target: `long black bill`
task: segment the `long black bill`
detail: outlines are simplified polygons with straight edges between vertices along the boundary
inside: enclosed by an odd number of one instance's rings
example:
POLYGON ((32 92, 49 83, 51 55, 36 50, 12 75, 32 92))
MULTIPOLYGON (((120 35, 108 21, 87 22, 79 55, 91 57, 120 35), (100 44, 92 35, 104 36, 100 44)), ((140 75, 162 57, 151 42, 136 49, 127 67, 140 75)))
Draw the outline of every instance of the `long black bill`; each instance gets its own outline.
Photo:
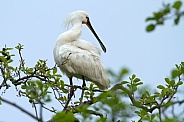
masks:
POLYGON ((89 18, 86 24, 88 27, 92 32, 97 39, 100 45, 104 52, 106 52, 106 48, 96 33, 93 28, 89 20, 89 18))

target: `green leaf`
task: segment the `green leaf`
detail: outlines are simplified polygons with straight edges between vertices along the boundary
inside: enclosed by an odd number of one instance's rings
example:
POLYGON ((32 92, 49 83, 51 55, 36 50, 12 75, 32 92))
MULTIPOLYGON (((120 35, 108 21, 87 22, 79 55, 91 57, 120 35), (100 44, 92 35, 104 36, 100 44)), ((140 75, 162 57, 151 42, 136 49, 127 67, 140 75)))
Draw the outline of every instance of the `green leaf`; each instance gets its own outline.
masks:
POLYGON ((184 67, 181 67, 181 71, 184 75, 184 67))
POLYGON ((5 62, 5 57, 4 56, 0 56, 0 62, 5 62))
POLYGON ((121 74, 127 74, 129 71, 127 69, 123 68, 121 71, 121 74))
POLYGON ((177 86, 178 84, 178 86, 183 84, 183 82, 182 81, 178 81, 177 86))
POLYGON ((74 114, 71 112, 63 112, 65 111, 61 112, 56 113, 56 114, 53 118, 54 121, 59 122, 74 122, 75 118, 74 119, 74 114))
POLYGON ((45 102, 51 102, 51 99, 49 95, 47 95, 45 99, 45 102))
POLYGON ((55 74, 57 72, 57 68, 54 68, 53 70, 53 74, 55 74))
POLYGON ((33 72, 33 68, 27 68, 26 71, 27 74, 32 74, 33 72))
POLYGON ((130 88, 131 88, 131 85, 129 84, 126 85, 130 88))
POLYGON ((43 69, 40 69, 40 72, 44 74, 47 72, 43 69))
POLYGON ((153 24, 151 24, 146 27, 146 31, 149 32, 153 31, 155 29, 155 25, 153 24))
POLYGON ((164 107, 168 107, 174 104, 173 103, 173 102, 170 101, 168 102, 165 104, 164 103, 164 107))
POLYGON ((18 44, 15 48, 19 50, 22 50, 24 45, 23 45, 19 43, 18 44))
POLYGON ((147 91, 145 91, 145 94, 148 96, 150 96, 150 93, 147 91))
POLYGON ((175 80, 171 80, 170 85, 173 86, 175 85, 175 80))
POLYGON ((147 17, 145 21, 147 21, 145 22, 155 20, 155 18, 153 17, 149 17, 148 18, 147 17))
POLYGON ((166 4, 165 6, 164 4, 164 10, 163 11, 165 15, 169 13, 170 13, 171 9, 170 4, 166 4))
POLYGON ((160 89, 164 90, 166 88, 162 85, 158 85, 157 88, 160 89))
POLYGON ((170 84, 170 79, 169 78, 165 78, 165 81, 168 83, 166 84, 170 84))
POLYGON ((173 79, 177 77, 181 74, 178 70, 172 70, 172 73, 171 74, 173 79))
POLYGON ((137 86, 132 86, 132 89, 134 92, 137 91, 137 86))
POLYGON ((88 92, 83 93, 86 95, 90 95, 90 92, 86 91, 88 92))
POLYGON ((157 25, 163 25, 164 23, 164 21, 157 21, 157 25))
POLYGON ((26 89, 26 85, 22 85, 21 87, 22 89, 26 89))
POLYGON ((182 63, 180 64, 184 66, 184 62, 180 62, 182 63))
POLYGON ((57 100, 64 101, 66 101, 66 97, 61 97, 57 98, 57 100))
POLYGON ((176 67, 179 71, 180 67, 178 64, 175 64, 176 67))
POLYGON ((136 86, 141 85, 143 84, 143 82, 140 82, 135 84, 138 85, 136 86))
POLYGON ((80 102, 79 101, 75 101, 74 104, 79 104, 80 102))
POLYGON ((139 78, 135 78, 134 81, 136 83, 140 81, 140 79, 139 78))
POLYGON ((161 94, 159 92, 155 92, 154 95, 156 97, 161 97, 161 94))
POLYGON ((176 8, 174 9, 179 10, 181 8, 182 4, 182 2, 180 1, 176 1, 173 6, 173 8, 176 8))
POLYGON ((156 117, 155 113, 154 115, 153 113, 151 116, 151 121, 156 117))
POLYGON ((138 111, 133 112, 136 113, 137 115, 141 115, 139 114, 142 112, 138 111))
POLYGON ((132 81, 136 76, 134 73, 132 76, 132 81))
POLYGON ((175 25, 178 25, 180 18, 180 16, 177 17, 177 19, 176 17, 174 21, 175 25))
POLYGON ((124 81, 122 81, 121 84, 126 84, 130 82, 124 81))

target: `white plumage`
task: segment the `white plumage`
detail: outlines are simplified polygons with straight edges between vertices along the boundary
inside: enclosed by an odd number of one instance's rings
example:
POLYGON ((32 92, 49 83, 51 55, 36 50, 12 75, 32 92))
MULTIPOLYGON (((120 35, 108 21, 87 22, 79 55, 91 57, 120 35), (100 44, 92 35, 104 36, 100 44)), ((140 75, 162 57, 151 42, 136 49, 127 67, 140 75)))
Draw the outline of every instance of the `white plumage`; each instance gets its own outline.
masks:
POLYGON ((107 89, 109 86, 109 77, 107 72, 103 66, 101 62, 100 57, 101 54, 99 49, 95 47, 92 43, 89 42, 84 40, 78 39, 82 33, 82 24, 86 24, 93 33, 99 42, 104 52, 107 51, 105 47, 98 37, 91 25, 89 19, 88 14, 84 11, 76 11, 71 13, 68 17, 65 22, 66 27, 67 26, 72 23, 72 28, 69 30, 59 35, 53 52, 54 54, 54 59, 56 63, 64 74, 66 74, 71 80, 73 76, 74 77, 85 80, 90 81, 94 83, 101 89, 107 89))

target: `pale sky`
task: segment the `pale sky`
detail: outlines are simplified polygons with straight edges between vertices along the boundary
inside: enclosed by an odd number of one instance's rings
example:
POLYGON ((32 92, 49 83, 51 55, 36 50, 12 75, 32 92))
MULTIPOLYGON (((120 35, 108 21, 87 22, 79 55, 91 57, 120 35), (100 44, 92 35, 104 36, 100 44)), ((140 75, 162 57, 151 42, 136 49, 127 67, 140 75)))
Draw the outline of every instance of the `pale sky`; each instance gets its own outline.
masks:
MULTIPOLYGON (((107 53, 102 53, 102 61, 105 66, 106 67, 118 72, 121 67, 125 67, 131 70, 130 75, 134 73, 145 83, 143 84, 151 85, 153 89, 159 84, 164 84, 164 78, 170 76, 170 71, 174 68, 175 64, 179 64, 183 60, 184 54, 184 47, 183 34, 184 24, 181 20, 180 26, 175 26, 172 21, 167 21, 164 26, 155 28, 157 29, 153 32, 149 33, 145 32, 145 28, 148 23, 145 22, 146 17, 151 16, 153 12, 160 9, 163 1, 146 0, 136 1, 131 0, 125 1, 118 0, 114 1, 110 0, 102 1, 95 0, 91 1, 84 1, 80 0, 76 1, 53 0, 55 1, 43 0, 38 1, 32 0, 25 1, 21 0, 8 0, 10 1, 0 0, 0 48, 4 47, 5 43, 9 47, 14 47, 19 43, 24 44, 23 56, 26 61, 26 65, 32 67, 40 59, 47 59, 50 67, 54 66, 53 53, 53 49, 58 35, 67 30, 63 28, 62 24, 66 16, 71 12, 78 10, 83 10, 89 13, 91 23, 99 36, 107 48, 107 53)), ((31 122, 34 120, 20 111, 4 103, 0 108, 0 122, 24 121, 31 122)), ((7 91, 2 97, 3 97, 23 107, 32 112, 34 111, 27 99, 21 98, 17 98, 13 87, 7 91)), ((100 48, 99 44, 88 28, 84 24, 81 39, 90 41, 100 48)), ((48 112, 44 112, 44 120, 50 119, 52 115, 48 112)), ((16 67, 19 58, 14 58, 16 67)), ((64 75, 63 80, 66 81, 68 80, 64 75)), ((49 106, 56 106, 50 103, 49 106)), ((172 0, 164 0, 168 2, 172 0)))

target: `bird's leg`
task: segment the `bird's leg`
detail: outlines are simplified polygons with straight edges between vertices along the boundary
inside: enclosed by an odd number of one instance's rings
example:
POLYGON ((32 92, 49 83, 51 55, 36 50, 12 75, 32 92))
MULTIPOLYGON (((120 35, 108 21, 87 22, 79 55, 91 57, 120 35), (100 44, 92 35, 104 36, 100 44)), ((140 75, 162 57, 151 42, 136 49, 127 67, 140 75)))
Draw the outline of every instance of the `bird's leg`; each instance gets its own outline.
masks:
POLYGON ((70 85, 71 87, 68 95, 68 99, 71 99, 74 94, 74 89, 72 79, 72 77, 69 78, 70 82, 70 85))
POLYGON ((81 95, 80 104, 81 104, 83 99, 85 88, 86 85, 85 80, 83 75, 82 77, 83 82, 82 87, 82 91, 81 95))
POLYGON ((63 110, 67 110, 69 103, 70 102, 72 97, 74 94, 74 89, 72 79, 72 77, 69 77, 70 82, 70 86, 71 86, 70 90, 68 94, 68 99, 65 105, 63 110))

